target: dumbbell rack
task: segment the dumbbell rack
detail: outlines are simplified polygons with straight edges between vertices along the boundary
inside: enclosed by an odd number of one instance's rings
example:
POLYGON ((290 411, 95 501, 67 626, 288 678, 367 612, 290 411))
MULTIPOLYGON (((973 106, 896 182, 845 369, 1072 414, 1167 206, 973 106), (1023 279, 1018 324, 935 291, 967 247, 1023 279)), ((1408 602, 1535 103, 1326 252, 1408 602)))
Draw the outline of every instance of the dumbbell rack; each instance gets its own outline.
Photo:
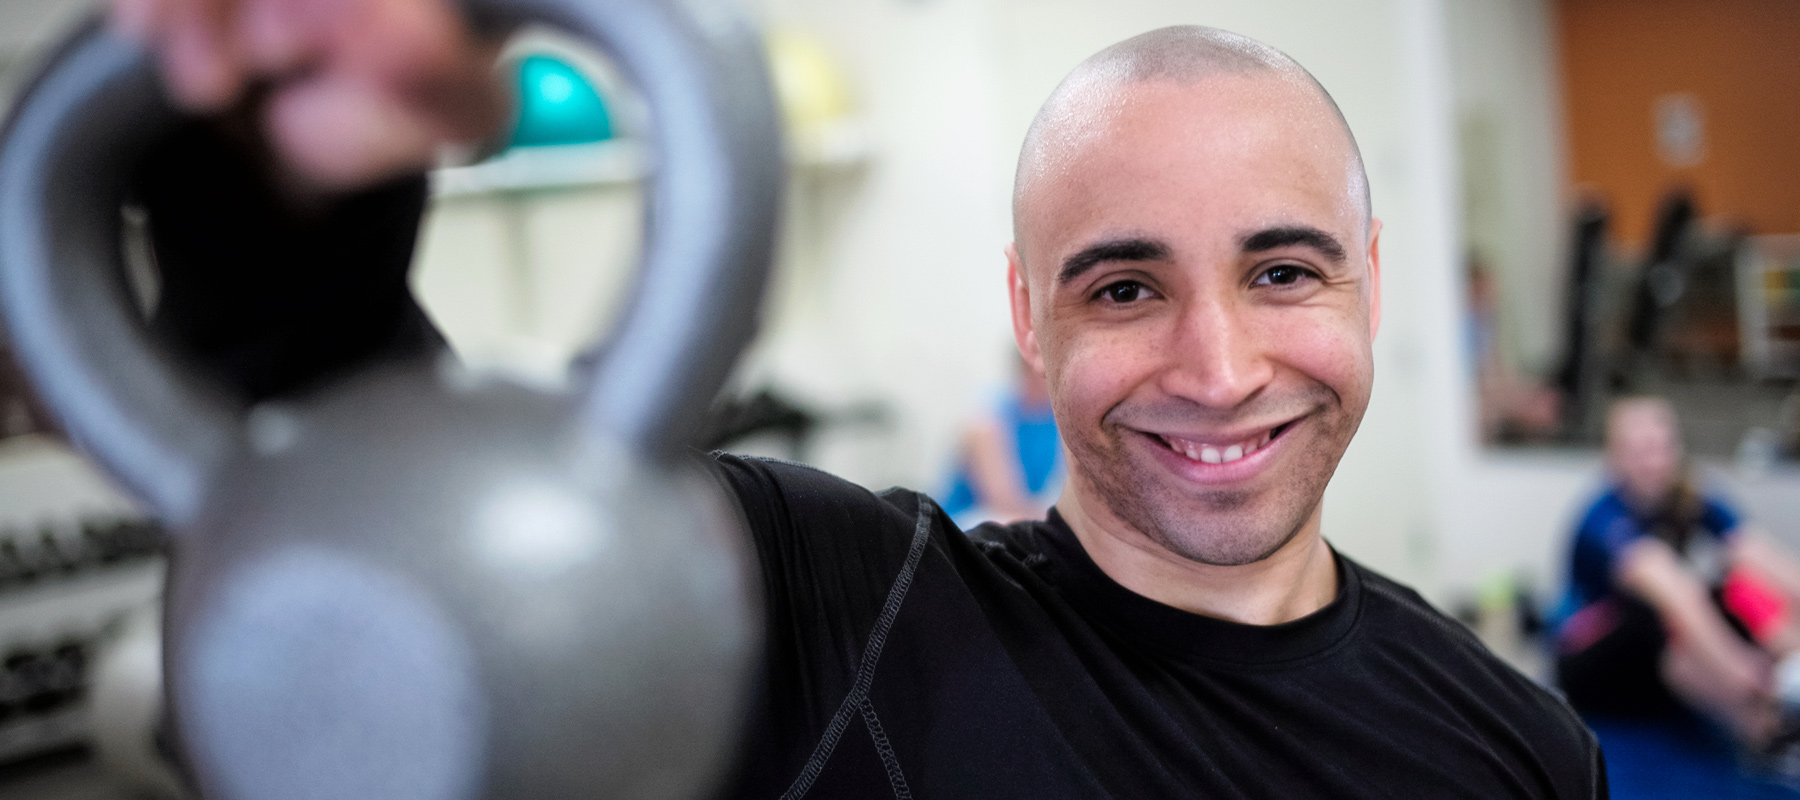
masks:
POLYGON ((110 499, 115 495, 100 478, 65 451, 20 454, 16 447, 0 453, 0 502, 13 506, 0 522, 0 764, 91 741, 90 705, 91 669, 97 651, 131 611, 155 603, 162 589, 164 536, 160 527, 110 499))
POLYGON ((88 740, 87 711, 90 663, 96 648, 126 612, 158 597, 162 581, 162 531, 151 522, 125 519, 91 519, 60 529, 48 527, 35 531, 0 529, 0 763, 88 740))

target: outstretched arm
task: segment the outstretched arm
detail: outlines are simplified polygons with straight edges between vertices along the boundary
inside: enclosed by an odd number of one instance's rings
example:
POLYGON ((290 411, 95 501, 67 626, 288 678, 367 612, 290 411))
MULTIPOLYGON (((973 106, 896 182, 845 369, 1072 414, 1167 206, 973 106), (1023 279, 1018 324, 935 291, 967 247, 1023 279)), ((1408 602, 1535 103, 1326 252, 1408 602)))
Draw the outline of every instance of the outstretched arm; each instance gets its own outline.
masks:
POLYGON ((136 177, 133 195, 148 214, 163 293, 152 326, 247 400, 287 393, 372 357, 405 356, 442 346, 408 292, 406 277, 424 199, 424 182, 416 177, 442 144, 481 139, 497 126, 506 103, 491 70, 496 47, 472 34, 451 0, 112 0, 112 23, 120 32, 144 41, 161 62, 166 88, 177 104, 201 116, 160 144, 136 177))
POLYGON ((306 190, 328 193, 358 188, 426 167, 441 144, 481 140, 499 125, 506 103, 491 71, 497 47, 474 36, 449 0, 112 0, 113 27, 148 44, 158 56, 170 94, 181 106, 198 113, 222 112, 255 99, 254 115, 292 182, 306 190))

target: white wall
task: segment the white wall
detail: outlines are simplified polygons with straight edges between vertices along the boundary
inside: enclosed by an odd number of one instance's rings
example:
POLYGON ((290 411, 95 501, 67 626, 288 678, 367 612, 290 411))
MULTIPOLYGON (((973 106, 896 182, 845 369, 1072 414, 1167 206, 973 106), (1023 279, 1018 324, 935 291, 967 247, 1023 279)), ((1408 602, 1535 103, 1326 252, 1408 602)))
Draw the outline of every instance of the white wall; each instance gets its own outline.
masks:
POLYGON ((1501 352, 1528 373, 1541 374, 1554 367, 1560 351, 1569 244, 1563 192, 1566 181, 1563 126, 1552 3, 1548 0, 1447 0, 1446 5, 1459 141, 1463 164, 1462 189, 1465 229, 1470 249, 1479 252, 1496 279, 1500 294, 1501 352))
POLYGON ((868 164, 859 171, 797 186, 790 214, 831 214, 830 224, 816 227, 822 240, 803 312, 777 316, 749 368, 829 404, 879 398, 894 407, 894 427, 876 447, 827 448, 817 456, 824 466, 875 488, 897 483, 935 490, 947 463, 958 426, 978 404, 984 386, 1004 376, 1010 347, 1002 249, 1007 240, 1010 161, 999 137, 996 107, 1003 96, 991 51, 995 25, 988 4, 979 0, 767 0, 758 11, 766 24, 810 33, 823 41, 844 67, 871 139, 868 164))
POLYGON ((1468 449, 1467 401, 1454 331, 1459 297, 1453 119, 1442 12, 1437 0, 1267 0, 1255 3, 1190 0, 766 0, 760 7, 768 19, 816 33, 835 45, 863 96, 878 139, 870 178, 845 214, 829 266, 831 309, 807 334, 827 341, 792 345, 793 352, 848 353, 849 358, 817 359, 803 371, 820 384, 861 385, 898 400, 907 435, 918 440, 890 464, 866 470, 833 464, 854 478, 931 486, 968 399, 984 381, 998 380, 1008 340, 1000 249, 1010 237, 1006 209, 1015 152, 1039 103, 1071 67, 1103 46, 1151 28, 1180 23, 1211 24, 1257 37, 1289 52, 1314 72, 1340 103, 1366 154, 1377 213, 1388 223, 1383 237, 1387 321, 1377 343, 1378 385, 1368 417, 1327 496, 1326 534, 1343 550, 1408 581, 1435 586, 1445 520, 1430 491, 1457 447, 1468 449))

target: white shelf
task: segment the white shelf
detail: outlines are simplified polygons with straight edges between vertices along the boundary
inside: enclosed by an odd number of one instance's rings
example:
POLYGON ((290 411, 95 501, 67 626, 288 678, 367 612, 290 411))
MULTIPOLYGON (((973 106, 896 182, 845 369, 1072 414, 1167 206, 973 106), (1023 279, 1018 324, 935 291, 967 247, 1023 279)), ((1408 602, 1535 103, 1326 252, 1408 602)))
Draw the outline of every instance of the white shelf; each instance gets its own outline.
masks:
POLYGON ((634 140, 617 139, 590 144, 523 147, 512 149, 495 158, 474 165, 439 169, 431 173, 432 191, 437 197, 448 197, 588 186, 632 184, 642 180, 648 172, 648 156, 643 144, 634 140))
POLYGON ((866 121, 853 117, 790 132, 788 146, 790 166, 800 168, 827 168, 856 166, 868 161, 873 150, 872 136, 866 121))
MULTIPOLYGON (((646 178, 650 170, 649 148, 642 142, 630 139, 617 139, 591 144, 521 147, 475 165, 437 169, 431 173, 432 191, 439 198, 606 185, 636 184, 646 178)), ((789 134, 788 157, 790 168, 838 168, 858 165, 868 161, 873 148, 868 126, 859 119, 848 119, 789 134)))

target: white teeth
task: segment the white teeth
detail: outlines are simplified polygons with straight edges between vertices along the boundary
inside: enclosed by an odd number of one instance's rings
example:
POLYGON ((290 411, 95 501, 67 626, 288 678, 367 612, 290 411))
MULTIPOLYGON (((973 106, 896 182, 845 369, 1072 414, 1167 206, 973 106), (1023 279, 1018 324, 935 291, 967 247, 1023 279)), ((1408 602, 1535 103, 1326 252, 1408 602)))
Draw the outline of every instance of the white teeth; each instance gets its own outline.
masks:
POLYGON ((1190 459, 1209 464, 1220 464, 1233 462, 1256 452, 1269 444, 1273 437, 1272 429, 1253 439, 1221 448, 1217 446, 1164 436, 1163 441, 1172 449, 1190 459))

